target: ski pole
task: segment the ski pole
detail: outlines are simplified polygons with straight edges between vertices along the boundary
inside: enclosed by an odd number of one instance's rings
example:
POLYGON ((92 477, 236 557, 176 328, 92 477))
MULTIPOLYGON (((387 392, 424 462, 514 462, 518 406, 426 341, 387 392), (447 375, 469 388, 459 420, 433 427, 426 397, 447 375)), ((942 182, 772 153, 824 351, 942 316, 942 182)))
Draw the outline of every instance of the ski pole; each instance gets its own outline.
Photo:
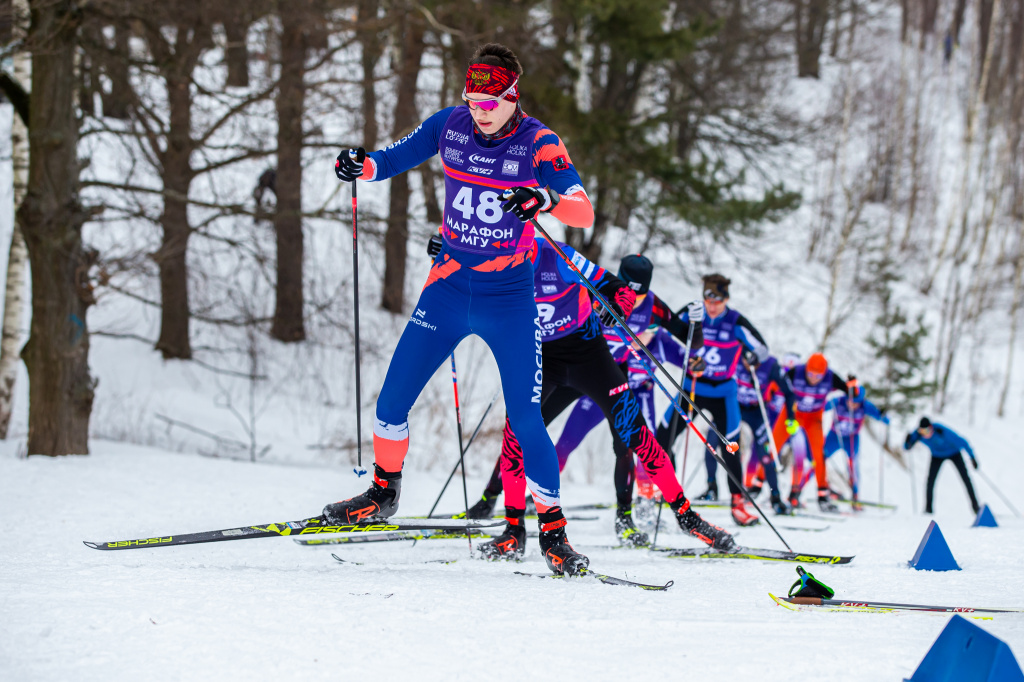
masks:
MULTIPOLYGON (((467 518, 469 509, 465 467, 461 415, 459 402, 456 365, 454 351, 450 355, 452 374, 455 409, 457 421, 457 429, 460 458, 460 464, 462 472, 462 479, 464 494, 464 501, 467 518)), ((472 532, 467 529, 467 538, 469 545, 470 555, 472 555, 472 532)))
MULTIPOLYGON (((627 347, 642 364, 649 375, 668 398, 679 414, 683 417, 682 408, 678 400, 679 396, 686 399, 692 407, 697 408, 692 400, 688 400, 683 389, 674 379, 657 359, 597 289, 565 253, 559 245, 535 219, 528 220, 540 234, 544 236, 562 259, 576 275, 594 297, 610 314, 619 326, 654 365, 658 367, 680 394, 675 397, 668 391, 649 362, 627 341, 627 347)), ((742 481, 738 481, 718 452, 709 446, 705 437, 697 429, 691 420, 687 419, 687 423, 691 430, 696 432, 711 454, 725 469, 728 476, 776 534, 788 550, 792 551, 789 545, 742 485, 742 481)), ((696 408, 696 412, 700 415, 719 438, 729 452, 735 452, 739 445, 725 437, 702 411, 696 408)))
MULTIPOLYGON (((360 349, 359 316, 359 293, 357 223, 357 180, 353 180, 351 194, 353 225, 353 256, 354 316, 355 360, 355 384, 356 388, 357 466, 354 471, 358 477, 368 473, 361 463, 361 402, 360 369, 361 362, 360 349)), ((362 163, 365 159, 365 150, 361 149, 349 151, 350 157, 354 157, 357 162, 362 163)))
MULTIPOLYGON (((748 368, 749 373, 750 372, 757 395, 758 403, 760 411, 765 427, 768 440, 770 454, 777 469, 779 468, 779 459, 768 417, 762 394, 759 381, 756 372, 756 368, 748 368)), ((754 436, 756 442, 756 433, 754 436)))
POLYGON ((916 485, 916 477, 913 464, 913 451, 907 451, 909 469, 909 473, 911 480, 912 512, 916 513, 917 508, 916 485))
POLYGON ((1018 518, 1022 515, 1019 512, 1006 497, 996 486, 992 480, 980 469, 975 469, 976 473, 980 475, 985 482, 994 490, 1003 502, 1018 518))
POLYGON ((889 423, 885 423, 885 437, 884 446, 880 451, 879 480, 879 502, 884 503, 884 462, 885 454, 889 447, 889 423))
POLYGON ((851 491, 851 495, 855 500, 857 496, 857 490, 859 481, 856 480, 856 473, 854 459, 856 455, 854 448, 854 431, 856 423, 856 407, 851 407, 854 403, 854 387, 856 384, 856 379, 853 375, 849 375, 847 383, 847 392, 849 401, 847 406, 850 410, 850 425, 849 444, 850 448, 848 452, 849 475, 851 491))
POLYGON ((498 397, 500 389, 496 391, 465 446, 462 454, 451 471, 428 515, 431 519, 433 514, 443 495, 459 467, 465 452, 468 452, 481 428, 490 410, 496 401, 498 397))
MULTIPOLYGON (((694 323, 688 320, 688 328, 680 382, 685 385, 685 382, 694 329, 694 323)), ((678 417, 678 413, 673 412, 669 430, 669 437, 668 441, 670 451, 674 449, 675 440, 677 433, 678 417)), ((684 453, 682 461, 682 466, 679 473, 680 483, 682 486, 687 463, 689 430, 688 430, 684 440, 684 453)), ((691 391, 693 386, 693 381, 691 378, 691 391)), ((689 415, 692 420, 692 410, 689 415)), ((659 508, 659 519, 660 517, 660 506, 659 508)))

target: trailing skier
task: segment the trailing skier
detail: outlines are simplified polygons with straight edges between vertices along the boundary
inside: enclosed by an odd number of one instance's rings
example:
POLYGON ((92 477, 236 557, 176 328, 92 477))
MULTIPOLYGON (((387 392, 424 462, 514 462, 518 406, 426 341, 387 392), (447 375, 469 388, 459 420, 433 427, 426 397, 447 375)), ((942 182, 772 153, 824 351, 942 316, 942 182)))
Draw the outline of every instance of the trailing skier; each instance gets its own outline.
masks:
MULTIPOLYGON (((788 408, 778 417, 774 426, 774 439, 780 447, 800 430, 806 438, 813 460, 817 486, 819 507, 824 511, 835 512, 837 508, 830 498, 824 456, 824 439, 822 420, 827 395, 833 391, 846 391, 848 385, 831 370, 825 357, 820 353, 813 353, 805 364, 796 366, 787 373, 797 399, 795 410, 788 408)), ((790 502, 794 509, 801 506, 799 499, 802 484, 803 472, 794 464, 790 502)))
MULTIPOLYGON (((600 332, 601 327, 587 293, 574 273, 545 239, 538 238, 530 256, 534 266, 535 294, 541 320, 550 320, 542 335, 543 375, 541 396, 542 414, 547 422, 552 420, 581 395, 586 395, 597 404, 606 415, 616 437, 639 457, 644 468, 671 505, 681 527, 694 536, 721 549, 731 549, 734 543, 728 533, 705 522, 690 508, 667 455, 656 442, 620 369, 614 361, 600 332)), ((481 553, 490 558, 520 558, 524 552, 526 535, 523 523, 528 475, 523 468, 523 449, 512 426, 506 421, 499 463, 501 482, 505 495, 507 530, 494 541, 480 546, 481 553)), ((558 244, 575 265, 598 289, 622 317, 630 316, 636 297, 634 290, 617 277, 588 261, 565 244, 558 244)), ((616 519, 616 530, 624 544, 646 545, 646 537, 635 528, 630 517, 620 509, 616 519)), ((602 308, 602 318, 611 322, 611 316, 602 308)), ((700 358, 693 359, 694 366, 699 369, 700 358)), ((489 502, 488 491, 481 503, 489 502)))
MULTIPOLYGON (((738 387, 734 376, 743 350, 749 350, 758 358, 767 358, 769 349, 762 336, 742 314, 728 307, 730 279, 716 273, 703 277, 703 304, 695 302, 708 312, 702 316, 704 347, 694 351, 706 361, 707 367, 701 375, 688 374, 682 387, 687 391, 694 385, 697 407, 710 413, 712 422, 730 440, 737 439, 740 428, 740 411, 737 396, 738 387)), ((759 518, 747 509, 745 499, 737 481, 744 480, 739 452, 724 451, 722 456, 732 475, 729 479, 733 520, 740 526, 758 524, 759 518)), ((716 477, 718 460, 709 452, 705 452, 708 489, 700 498, 713 500, 718 498, 716 477)), ((673 436, 670 427, 662 426, 658 428, 658 441, 667 449, 671 449, 673 436)), ((720 444, 717 434, 712 430, 707 437, 710 448, 718 448, 720 444)))
POLYGON ((760 364, 755 353, 746 350, 736 371, 737 393, 741 421, 747 423, 751 430, 754 439, 744 481, 752 498, 760 493, 761 485, 755 483, 755 474, 762 473, 769 485, 773 510, 778 514, 787 514, 790 510, 783 500, 779 487, 775 461, 772 452, 770 424, 766 424, 761 407, 765 407, 769 420, 773 417, 769 409, 773 401, 773 395, 781 395, 785 405, 794 408, 795 396, 775 357, 768 355, 760 364), (758 381, 755 386, 754 372, 758 381), (759 396, 757 387, 762 390, 759 396))

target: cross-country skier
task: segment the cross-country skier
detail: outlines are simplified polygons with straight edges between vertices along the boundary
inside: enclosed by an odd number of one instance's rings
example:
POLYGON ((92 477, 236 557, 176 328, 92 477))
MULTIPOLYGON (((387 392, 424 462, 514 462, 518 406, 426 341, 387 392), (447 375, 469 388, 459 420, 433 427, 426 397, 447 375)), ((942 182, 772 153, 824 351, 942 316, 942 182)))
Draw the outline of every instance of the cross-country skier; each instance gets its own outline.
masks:
MULTIPOLYGON (((824 511, 834 512, 839 511, 829 496, 824 456, 824 439, 822 420, 827 395, 833 391, 846 391, 848 385, 829 368, 826 358, 820 353, 813 353, 805 364, 796 366, 787 373, 797 399, 795 412, 788 409, 778 417, 774 426, 775 442, 781 447, 787 440, 801 429, 806 437, 813 459, 817 486, 819 507, 824 511)), ((801 506, 799 499, 802 481, 802 472, 798 474, 798 467, 794 465, 791 491, 789 501, 794 508, 801 506)))
MULTIPOLYGON (((761 359, 768 357, 768 347, 762 336, 742 314, 728 307, 730 279, 717 273, 703 277, 703 307, 708 312, 703 320, 704 348, 698 351, 708 365, 695 384, 695 402, 698 408, 710 412, 712 422, 731 441, 738 438, 740 427, 740 412, 737 397, 737 384, 734 377, 742 352, 748 350, 761 359)), ((724 451, 723 458, 733 476, 728 483, 731 496, 732 517, 737 524, 744 526, 758 523, 758 518, 747 509, 745 499, 739 486, 732 480, 743 481, 743 474, 739 452, 724 451)), ((705 452, 708 488, 702 499, 717 499, 717 460, 709 452, 705 452)), ((667 449, 671 449, 670 426, 662 425, 658 431, 658 441, 667 449)), ((716 449, 720 445, 717 435, 712 431, 707 436, 709 446, 716 449)), ((687 375, 683 389, 689 393, 694 376, 687 375)))
POLYGON ((754 475, 758 470, 762 472, 770 487, 772 508, 778 514, 787 514, 790 510, 783 500, 779 489, 777 472, 769 441, 771 434, 769 426, 774 422, 765 423, 761 408, 763 402, 767 415, 774 393, 782 395, 786 406, 794 407, 795 397, 788 381, 783 375, 779 364, 774 356, 768 355, 763 362, 758 364, 756 354, 750 351, 744 351, 741 362, 736 371, 737 397, 740 407, 740 421, 747 423, 754 437, 744 483, 753 498, 760 492, 760 485, 752 486, 754 475), (751 370, 756 373, 757 383, 761 390, 760 403, 751 370))
POLYGON ((955 466, 963 481, 975 515, 979 510, 979 505, 961 452, 967 452, 975 469, 979 467, 975 454, 969 443, 965 439, 950 428, 940 423, 930 421, 928 417, 922 417, 917 429, 907 435, 904 445, 904 450, 909 450, 919 441, 930 449, 931 457, 926 487, 926 502, 925 513, 931 514, 933 510, 933 489, 941 465, 948 460, 955 466))
POLYGON ((832 412, 833 418, 831 427, 824 444, 824 456, 826 460, 836 452, 842 450, 847 453, 849 474, 852 493, 852 504, 855 510, 862 508, 858 502, 860 477, 859 468, 859 434, 867 416, 888 425, 890 418, 865 397, 865 388, 854 382, 848 382, 847 395, 843 396, 835 395, 827 401, 825 410, 832 412))
POLYGON ((589 560, 569 546, 561 505, 557 458, 540 413, 542 331, 533 294, 533 268, 527 259, 534 244, 534 230, 528 221, 544 211, 571 227, 591 227, 595 214, 579 177, 559 137, 538 120, 526 115, 519 101, 519 78, 523 71, 517 56, 505 46, 489 43, 476 51, 467 70, 462 105, 438 111, 405 137, 385 149, 366 154, 362 149, 341 152, 335 172, 343 182, 386 180, 440 154, 445 175, 444 242, 397 346, 377 401, 374 428, 374 480, 368 492, 325 507, 324 515, 330 523, 344 524, 370 517, 389 517, 396 513, 400 497, 402 468, 409 446, 408 413, 427 382, 463 338, 475 333, 488 344, 499 367, 508 418, 523 446, 525 474, 538 510, 541 549, 550 568, 557 573, 577 574, 588 566, 589 560))
MULTIPOLYGON (((531 257, 534 265, 535 297, 542 322, 543 384, 541 395, 542 414, 549 422, 581 394, 588 395, 606 415, 615 435, 636 452, 645 469, 676 513, 677 522, 684 530, 719 549, 730 549, 735 545, 728 533, 703 521, 686 499, 667 455, 656 442, 620 369, 613 360, 602 335, 586 289, 582 287, 577 276, 545 239, 537 238, 531 257), (554 401, 560 388, 563 397, 554 401)), ((526 535, 524 526, 526 478, 523 471, 523 453, 514 430, 506 421, 499 464, 506 509, 506 530, 492 542, 481 545, 480 550, 486 557, 518 559, 524 554, 526 535)), ((568 246, 558 243, 580 271, 593 282, 622 318, 629 317, 636 299, 634 291, 618 278, 588 261, 568 246)), ((643 545, 647 542, 628 516, 615 519, 621 540, 628 544, 643 545), (621 532, 622 523, 628 523, 629 533, 621 532)), ((614 322, 611 315, 603 310, 604 321, 614 322)), ((699 368, 701 361, 694 357, 694 366, 699 368)))

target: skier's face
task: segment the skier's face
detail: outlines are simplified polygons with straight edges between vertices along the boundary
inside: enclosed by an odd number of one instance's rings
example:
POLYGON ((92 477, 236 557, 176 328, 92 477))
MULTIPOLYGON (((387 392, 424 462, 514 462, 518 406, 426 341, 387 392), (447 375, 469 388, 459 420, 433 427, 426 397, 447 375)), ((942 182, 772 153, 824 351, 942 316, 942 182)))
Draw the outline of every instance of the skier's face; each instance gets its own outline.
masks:
POLYGON ((806 376, 808 383, 812 386, 814 386, 821 382, 824 377, 824 373, 820 373, 807 370, 806 372, 806 376))
POLYGON ((516 109, 516 103, 504 99, 500 99, 496 108, 489 110, 484 110, 481 106, 476 106, 475 102, 487 101, 492 103, 496 98, 474 93, 465 95, 465 100, 469 106, 470 112, 478 128, 485 134, 492 134, 499 130, 511 117, 516 109))
POLYGON ((919 427, 918 432, 922 438, 931 438, 934 433, 934 428, 930 426, 927 428, 921 429, 919 427))
POLYGON ((713 318, 716 318, 722 314, 726 307, 728 299, 720 300, 709 298, 705 298, 704 303, 709 316, 713 318))

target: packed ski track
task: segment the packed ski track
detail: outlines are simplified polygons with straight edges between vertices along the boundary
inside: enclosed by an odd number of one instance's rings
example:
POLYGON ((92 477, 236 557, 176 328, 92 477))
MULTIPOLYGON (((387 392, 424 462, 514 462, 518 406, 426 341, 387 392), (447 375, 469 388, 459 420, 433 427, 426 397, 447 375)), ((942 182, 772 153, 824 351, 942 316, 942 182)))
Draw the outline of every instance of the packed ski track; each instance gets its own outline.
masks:
MULTIPOLYGON (((344 679, 388 669, 419 679, 512 679, 570 665, 574 679, 602 679, 690 675, 766 680, 803 679, 875 680, 908 678, 947 621, 941 614, 793 613, 774 604, 767 593, 784 594, 796 576, 793 563, 728 560, 669 559, 641 550, 613 549, 612 510, 596 512, 599 520, 570 522, 569 537, 601 573, 651 584, 676 583, 666 592, 651 592, 584 581, 551 581, 516 575, 515 571, 548 573, 532 538, 525 562, 510 565, 470 559, 466 539, 302 547, 287 537, 110 552, 91 550, 82 542, 137 538, 291 520, 316 514, 324 502, 359 492, 366 484, 347 469, 248 463, 97 441, 89 457, 19 459, 11 442, 0 453, 0 538, 4 588, 0 594, 0 666, 6 679, 344 679)), ((918 572, 907 567, 929 518, 910 513, 908 477, 893 464, 887 471, 887 500, 903 505, 894 513, 872 510, 830 521, 822 532, 782 531, 797 551, 857 555, 848 566, 806 565, 842 598, 978 606, 1024 606, 1019 587, 1024 561, 1024 528, 979 481, 983 501, 991 503, 1001 527, 976 530, 958 479, 948 472, 939 480, 936 517, 963 571, 944 573, 918 572)), ((401 513, 426 514, 443 481, 439 474, 411 470, 406 477, 401 513)), ((1006 641, 1020 657, 1024 649, 1024 615, 1009 614, 975 622, 1006 641)), ((980 432, 976 441, 991 475, 1016 494, 1013 455, 985 449, 980 432)), ((566 505, 609 500, 611 481, 566 486, 566 505)), ((781 548, 768 528, 743 528, 739 543, 750 547, 781 548)), ((658 546, 693 547, 698 544, 670 526, 660 532, 658 546)), ((461 506, 461 485, 452 485, 440 508, 456 512, 461 506)), ((708 518, 733 530, 725 509, 705 509, 708 518)), ((823 527, 824 521, 786 518, 790 526, 823 527)), ((866 466, 865 481, 877 480, 877 470, 866 466)), ((468 489, 479 490, 484 481, 471 478, 468 489)))

